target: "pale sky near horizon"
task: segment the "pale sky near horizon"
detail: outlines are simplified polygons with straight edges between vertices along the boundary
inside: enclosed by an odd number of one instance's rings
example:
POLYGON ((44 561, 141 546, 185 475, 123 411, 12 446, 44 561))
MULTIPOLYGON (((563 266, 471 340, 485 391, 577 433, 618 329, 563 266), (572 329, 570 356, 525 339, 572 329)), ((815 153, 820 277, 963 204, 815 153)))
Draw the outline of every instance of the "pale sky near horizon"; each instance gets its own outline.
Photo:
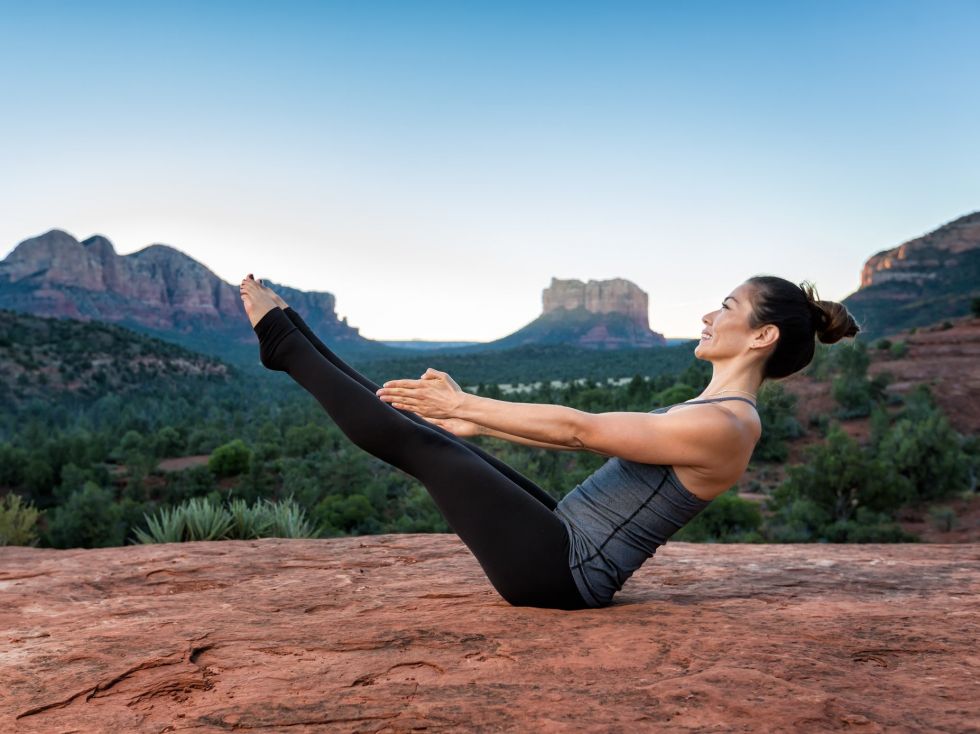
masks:
POLYGON ((649 294, 651 327, 669 337, 697 337, 702 317, 744 279, 759 272, 815 282, 822 298, 839 300, 855 290, 866 258, 980 208, 980 55, 975 51, 980 2, 638 2, 582 3, 328 2, 10 3, 0 0, 0 259, 23 240, 57 227, 82 239, 99 232, 123 255, 162 242, 185 252, 234 285, 249 271, 298 288, 333 292, 339 314, 372 339, 493 340, 515 331, 541 312, 541 292, 553 278, 629 278, 649 294))

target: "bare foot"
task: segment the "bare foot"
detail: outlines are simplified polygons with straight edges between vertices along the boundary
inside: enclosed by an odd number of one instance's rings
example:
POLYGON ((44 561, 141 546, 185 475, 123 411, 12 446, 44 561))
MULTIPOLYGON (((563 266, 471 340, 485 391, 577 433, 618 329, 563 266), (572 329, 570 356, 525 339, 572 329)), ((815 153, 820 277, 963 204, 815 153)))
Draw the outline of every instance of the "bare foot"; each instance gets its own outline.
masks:
MULTIPOLYGON (((274 301, 276 305, 283 309, 287 308, 288 305, 283 298, 269 287, 263 283, 261 279, 256 279, 256 281, 260 287, 266 291, 274 301)), ((249 278, 253 278, 251 272, 247 277, 249 278)))
POLYGON ((253 328, 268 312, 277 306, 267 289, 263 289, 252 277, 245 277, 240 286, 240 294, 247 314, 253 328))

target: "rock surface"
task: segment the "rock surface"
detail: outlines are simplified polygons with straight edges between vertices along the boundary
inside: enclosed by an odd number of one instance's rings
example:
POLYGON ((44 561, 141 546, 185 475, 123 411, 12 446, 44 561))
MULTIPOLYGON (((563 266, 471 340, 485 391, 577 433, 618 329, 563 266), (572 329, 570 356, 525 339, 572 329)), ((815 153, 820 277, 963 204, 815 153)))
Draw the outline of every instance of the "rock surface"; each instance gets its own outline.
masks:
POLYGON ((217 732, 230 730, 308 732, 498 731, 568 732, 703 731, 976 731, 980 716, 978 664, 980 545, 762 545, 668 544, 629 580, 611 608, 570 612, 509 606, 493 591, 473 556, 454 535, 390 535, 311 541, 269 539, 80 550, 0 548, 0 732, 217 732))

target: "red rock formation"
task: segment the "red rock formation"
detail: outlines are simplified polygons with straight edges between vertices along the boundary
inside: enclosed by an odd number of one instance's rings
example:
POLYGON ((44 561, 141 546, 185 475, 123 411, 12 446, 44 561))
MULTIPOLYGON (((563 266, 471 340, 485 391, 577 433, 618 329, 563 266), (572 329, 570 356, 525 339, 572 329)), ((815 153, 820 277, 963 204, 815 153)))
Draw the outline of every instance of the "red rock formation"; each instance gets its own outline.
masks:
MULTIPOLYGON (((212 331, 216 328, 242 332, 248 340, 253 340, 241 301, 238 286, 224 282, 208 268, 176 248, 155 244, 121 257, 105 237, 97 235, 80 242, 61 230, 52 230, 46 234, 23 241, 0 264, 0 306, 38 315, 134 324, 154 329, 183 332, 212 331)), ((308 323, 328 341, 344 340, 365 342, 356 329, 337 319, 334 296, 328 292, 306 293, 269 282, 303 314, 308 323)))
POLYGON ((974 650, 980 627, 980 549, 975 545, 731 545, 670 543, 631 578, 611 608, 573 612, 511 607, 493 591, 469 550, 453 535, 390 535, 313 541, 267 539, 67 551, 0 547, 0 732, 213 732, 239 730, 307 732, 506 731, 754 731, 811 732, 972 731, 980 718, 980 687, 974 650))
POLYGON ((627 315, 645 328, 649 328, 648 313, 648 294, 630 281, 620 278, 600 281, 591 279, 586 283, 576 279, 564 280, 552 277, 550 286, 542 292, 543 310, 545 314, 558 309, 567 309, 584 308, 591 313, 603 314, 610 313, 621 313, 627 315))
POLYGON ((935 278, 937 269, 955 267, 958 263, 957 255, 980 248, 980 212, 975 212, 950 222, 923 236, 908 241, 894 248, 878 252, 866 261, 861 273, 861 288, 893 281, 921 283, 935 278))

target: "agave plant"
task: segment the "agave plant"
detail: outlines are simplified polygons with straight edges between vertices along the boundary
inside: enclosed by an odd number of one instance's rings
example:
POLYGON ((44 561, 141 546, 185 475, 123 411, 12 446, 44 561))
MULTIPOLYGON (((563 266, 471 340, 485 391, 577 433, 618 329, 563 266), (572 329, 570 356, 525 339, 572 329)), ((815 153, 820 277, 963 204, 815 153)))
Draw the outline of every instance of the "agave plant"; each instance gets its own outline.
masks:
POLYGON ((158 543, 205 540, 240 539, 252 539, 264 537, 307 538, 321 537, 322 532, 306 518, 304 511, 291 496, 281 502, 267 500, 257 500, 250 506, 241 498, 231 500, 227 509, 213 504, 205 497, 191 498, 175 508, 161 507, 156 517, 144 515, 148 530, 135 529, 135 537, 141 543, 158 543))
POLYGON ((238 498, 229 502, 229 509, 233 522, 230 532, 230 537, 238 539, 251 539, 267 537, 274 521, 270 510, 267 505, 256 501, 250 507, 244 499, 238 498))
POLYGON ((314 527, 306 517, 304 512, 290 495, 283 501, 276 503, 266 500, 272 515, 273 521, 271 532, 271 537, 298 538, 313 538, 320 537, 321 529, 314 527))
POLYGON ((187 500, 184 512, 187 526, 187 533, 189 541, 208 540, 216 540, 225 538, 233 525, 234 521, 230 513, 224 508, 219 505, 213 505, 206 497, 197 497, 187 500))
POLYGON ((135 530, 136 539, 142 544, 179 542, 183 541, 186 525, 184 508, 181 506, 176 508, 160 507, 158 518, 144 514, 149 533, 140 529, 135 530))

